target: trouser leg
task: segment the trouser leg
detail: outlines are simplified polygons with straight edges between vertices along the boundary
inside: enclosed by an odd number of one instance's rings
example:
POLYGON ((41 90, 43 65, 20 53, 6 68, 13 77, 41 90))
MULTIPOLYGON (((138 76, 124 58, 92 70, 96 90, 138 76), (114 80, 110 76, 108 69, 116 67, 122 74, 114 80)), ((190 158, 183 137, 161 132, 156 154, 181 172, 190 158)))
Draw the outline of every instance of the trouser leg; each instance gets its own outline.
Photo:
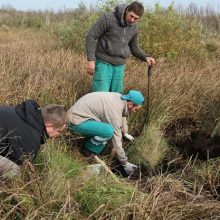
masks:
POLYGON ((109 92, 110 90, 112 79, 113 70, 112 69, 112 65, 110 64, 104 63, 99 60, 96 60, 96 64, 94 76, 93 81, 92 90, 93 92, 98 91, 105 91, 109 92))
POLYGON ((0 172, 3 178, 8 178, 16 176, 19 176, 20 174, 20 167, 15 163, 7 158, 6 158, 2 156, 0 156, 0 172))
POLYGON ((74 131, 84 136, 88 137, 88 138, 85 144, 85 149, 96 154, 98 154, 102 152, 108 140, 112 137, 114 133, 114 129, 112 125, 107 123, 99 122, 93 120, 89 120, 77 125, 70 124, 69 126, 70 130, 74 131))
POLYGON ((113 66, 113 71, 112 80, 111 84, 110 91, 113 92, 123 93, 124 87, 124 79, 125 65, 119 65, 117 66, 113 66))

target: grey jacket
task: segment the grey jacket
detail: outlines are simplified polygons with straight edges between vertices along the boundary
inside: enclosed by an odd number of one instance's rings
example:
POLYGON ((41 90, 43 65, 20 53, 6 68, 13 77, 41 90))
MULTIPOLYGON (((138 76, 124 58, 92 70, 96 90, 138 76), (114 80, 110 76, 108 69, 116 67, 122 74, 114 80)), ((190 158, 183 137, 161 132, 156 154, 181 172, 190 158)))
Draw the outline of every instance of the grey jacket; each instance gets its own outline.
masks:
POLYGON ((114 134, 112 138, 112 142, 116 152, 117 158, 123 163, 127 163, 127 158, 124 151, 122 147, 122 133, 126 133, 128 129, 126 120, 126 116, 128 116, 128 113, 126 101, 120 98, 121 94, 112 92, 94 92, 85 95, 76 102, 69 110, 67 115, 68 121, 75 125, 78 125, 83 122, 90 119, 111 124, 114 128, 114 134))
POLYGON ((92 27, 88 33, 86 39, 86 45, 87 57, 88 61, 95 61, 95 59, 99 59, 107 63, 114 65, 120 65, 125 64, 125 59, 131 54, 145 62, 147 55, 140 48, 138 42, 138 28, 137 24, 130 25, 126 24, 123 17, 127 6, 125 3, 120 5, 116 6, 114 11, 110 13, 105 14, 97 20, 97 21, 92 27))

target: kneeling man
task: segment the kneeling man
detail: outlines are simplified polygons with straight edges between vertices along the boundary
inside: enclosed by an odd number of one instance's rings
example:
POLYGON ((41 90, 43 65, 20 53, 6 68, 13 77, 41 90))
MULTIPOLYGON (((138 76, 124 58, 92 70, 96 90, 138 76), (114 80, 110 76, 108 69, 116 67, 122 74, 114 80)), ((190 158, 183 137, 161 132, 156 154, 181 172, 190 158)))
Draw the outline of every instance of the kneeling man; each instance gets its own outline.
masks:
POLYGON ((93 154, 97 154, 101 153, 109 139, 112 139, 113 146, 117 156, 117 158, 122 164, 124 168, 129 176, 137 166, 128 162, 128 160, 124 150, 122 146, 122 137, 123 135, 129 139, 132 139, 133 137, 127 133, 128 129, 126 119, 129 113, 134 112, 139 109, 140 109, 144 101, 144 98, 141 92, 134 90, 130 90, 127 95, 122 95, 118 93, 112 92, 95 92, 87 94, 81 98, 72 106, 68 112, 67 116, 67 120, 70 122, 69 126, 71 130, 80 134, 87 137, 88 139, 85 144, 85 149, 93 154))
POLYGON ((64 130, 66 126, 66 112, 63 106, 52 104, 46 106, 42 108, 33 100, 28 100, 21 103, 14 107, 4 106, 0 106, 0 173, 3 177, 19 175, 20 173, 20 167, 23 163, 26 158, 33 160, 36 156, 40 148, 40 145, 45 143, 47 137, 51 137, 50 138, 59 136, 64 130))

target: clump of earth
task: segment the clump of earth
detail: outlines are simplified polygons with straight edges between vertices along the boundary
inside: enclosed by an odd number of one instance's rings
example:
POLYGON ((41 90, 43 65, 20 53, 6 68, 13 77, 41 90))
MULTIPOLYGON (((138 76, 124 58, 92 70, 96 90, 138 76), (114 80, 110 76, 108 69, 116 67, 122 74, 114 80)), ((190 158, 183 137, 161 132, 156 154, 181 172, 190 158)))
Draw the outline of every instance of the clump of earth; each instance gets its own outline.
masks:
POLYGON ((180 118, 173 121, 165 128, 164 135, 165 138, 169 144, 175 147, 182 153, 185 155, 190 156, 197 156, 198 159, 205 160, 212 158, 219 157, 220 155, 220 136, 218 135, 211 137, 211 134, 205 132, 201 130, 198 124, 199 124, 195 119, 191 118, 180 118))

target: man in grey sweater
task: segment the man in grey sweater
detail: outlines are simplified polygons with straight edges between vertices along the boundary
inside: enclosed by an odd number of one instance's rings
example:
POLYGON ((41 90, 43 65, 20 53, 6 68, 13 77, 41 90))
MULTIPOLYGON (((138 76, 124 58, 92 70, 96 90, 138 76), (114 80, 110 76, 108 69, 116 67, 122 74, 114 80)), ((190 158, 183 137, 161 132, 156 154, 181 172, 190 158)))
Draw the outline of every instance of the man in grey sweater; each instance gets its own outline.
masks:
POLYGON ((124 136, 128 139, 132 141, 133 137, 127 133, 128 129, 126 119, 129 113, 134 112, 141 108, 144 101, 143 95, 138 91, 134 90, 130 90, 127 95, 122 95, 118 93, 112 92, 96 92, 90 93, 84 96, 77 101, 69 110, 67 114, 67 118, 69 122, 69 128, 73 131, 82 134, 88 138, 85 144, 85 149, 93 154, 97 154, 101 153, 109 139, 112 139, 113 146, 118 160, 123 164, 124 168, 128 175, 130 175, 134 168, 138 167, 137 166, 128 162, 128 160, 124 150, 122 146, 122 136, 124 136))
POLYGON ((125 65, 125 61, 127 57, 131 54, 150 65, 154 64, 155 62, 154 58, 151 57, 143 52, 140 48, 138 42, 138 29, 137 22, 144 12, 143 4, 135 1, 128 5, 124 4, 116 6, 113 12, 104 14, 103 16, 99 18, 89 31, 86 38, 86 47, 88 63, 88 73, 92 75, 94 74, 93 82, 92 91, 104 91, 117 92, 122 93, 123 91, 125 65))

